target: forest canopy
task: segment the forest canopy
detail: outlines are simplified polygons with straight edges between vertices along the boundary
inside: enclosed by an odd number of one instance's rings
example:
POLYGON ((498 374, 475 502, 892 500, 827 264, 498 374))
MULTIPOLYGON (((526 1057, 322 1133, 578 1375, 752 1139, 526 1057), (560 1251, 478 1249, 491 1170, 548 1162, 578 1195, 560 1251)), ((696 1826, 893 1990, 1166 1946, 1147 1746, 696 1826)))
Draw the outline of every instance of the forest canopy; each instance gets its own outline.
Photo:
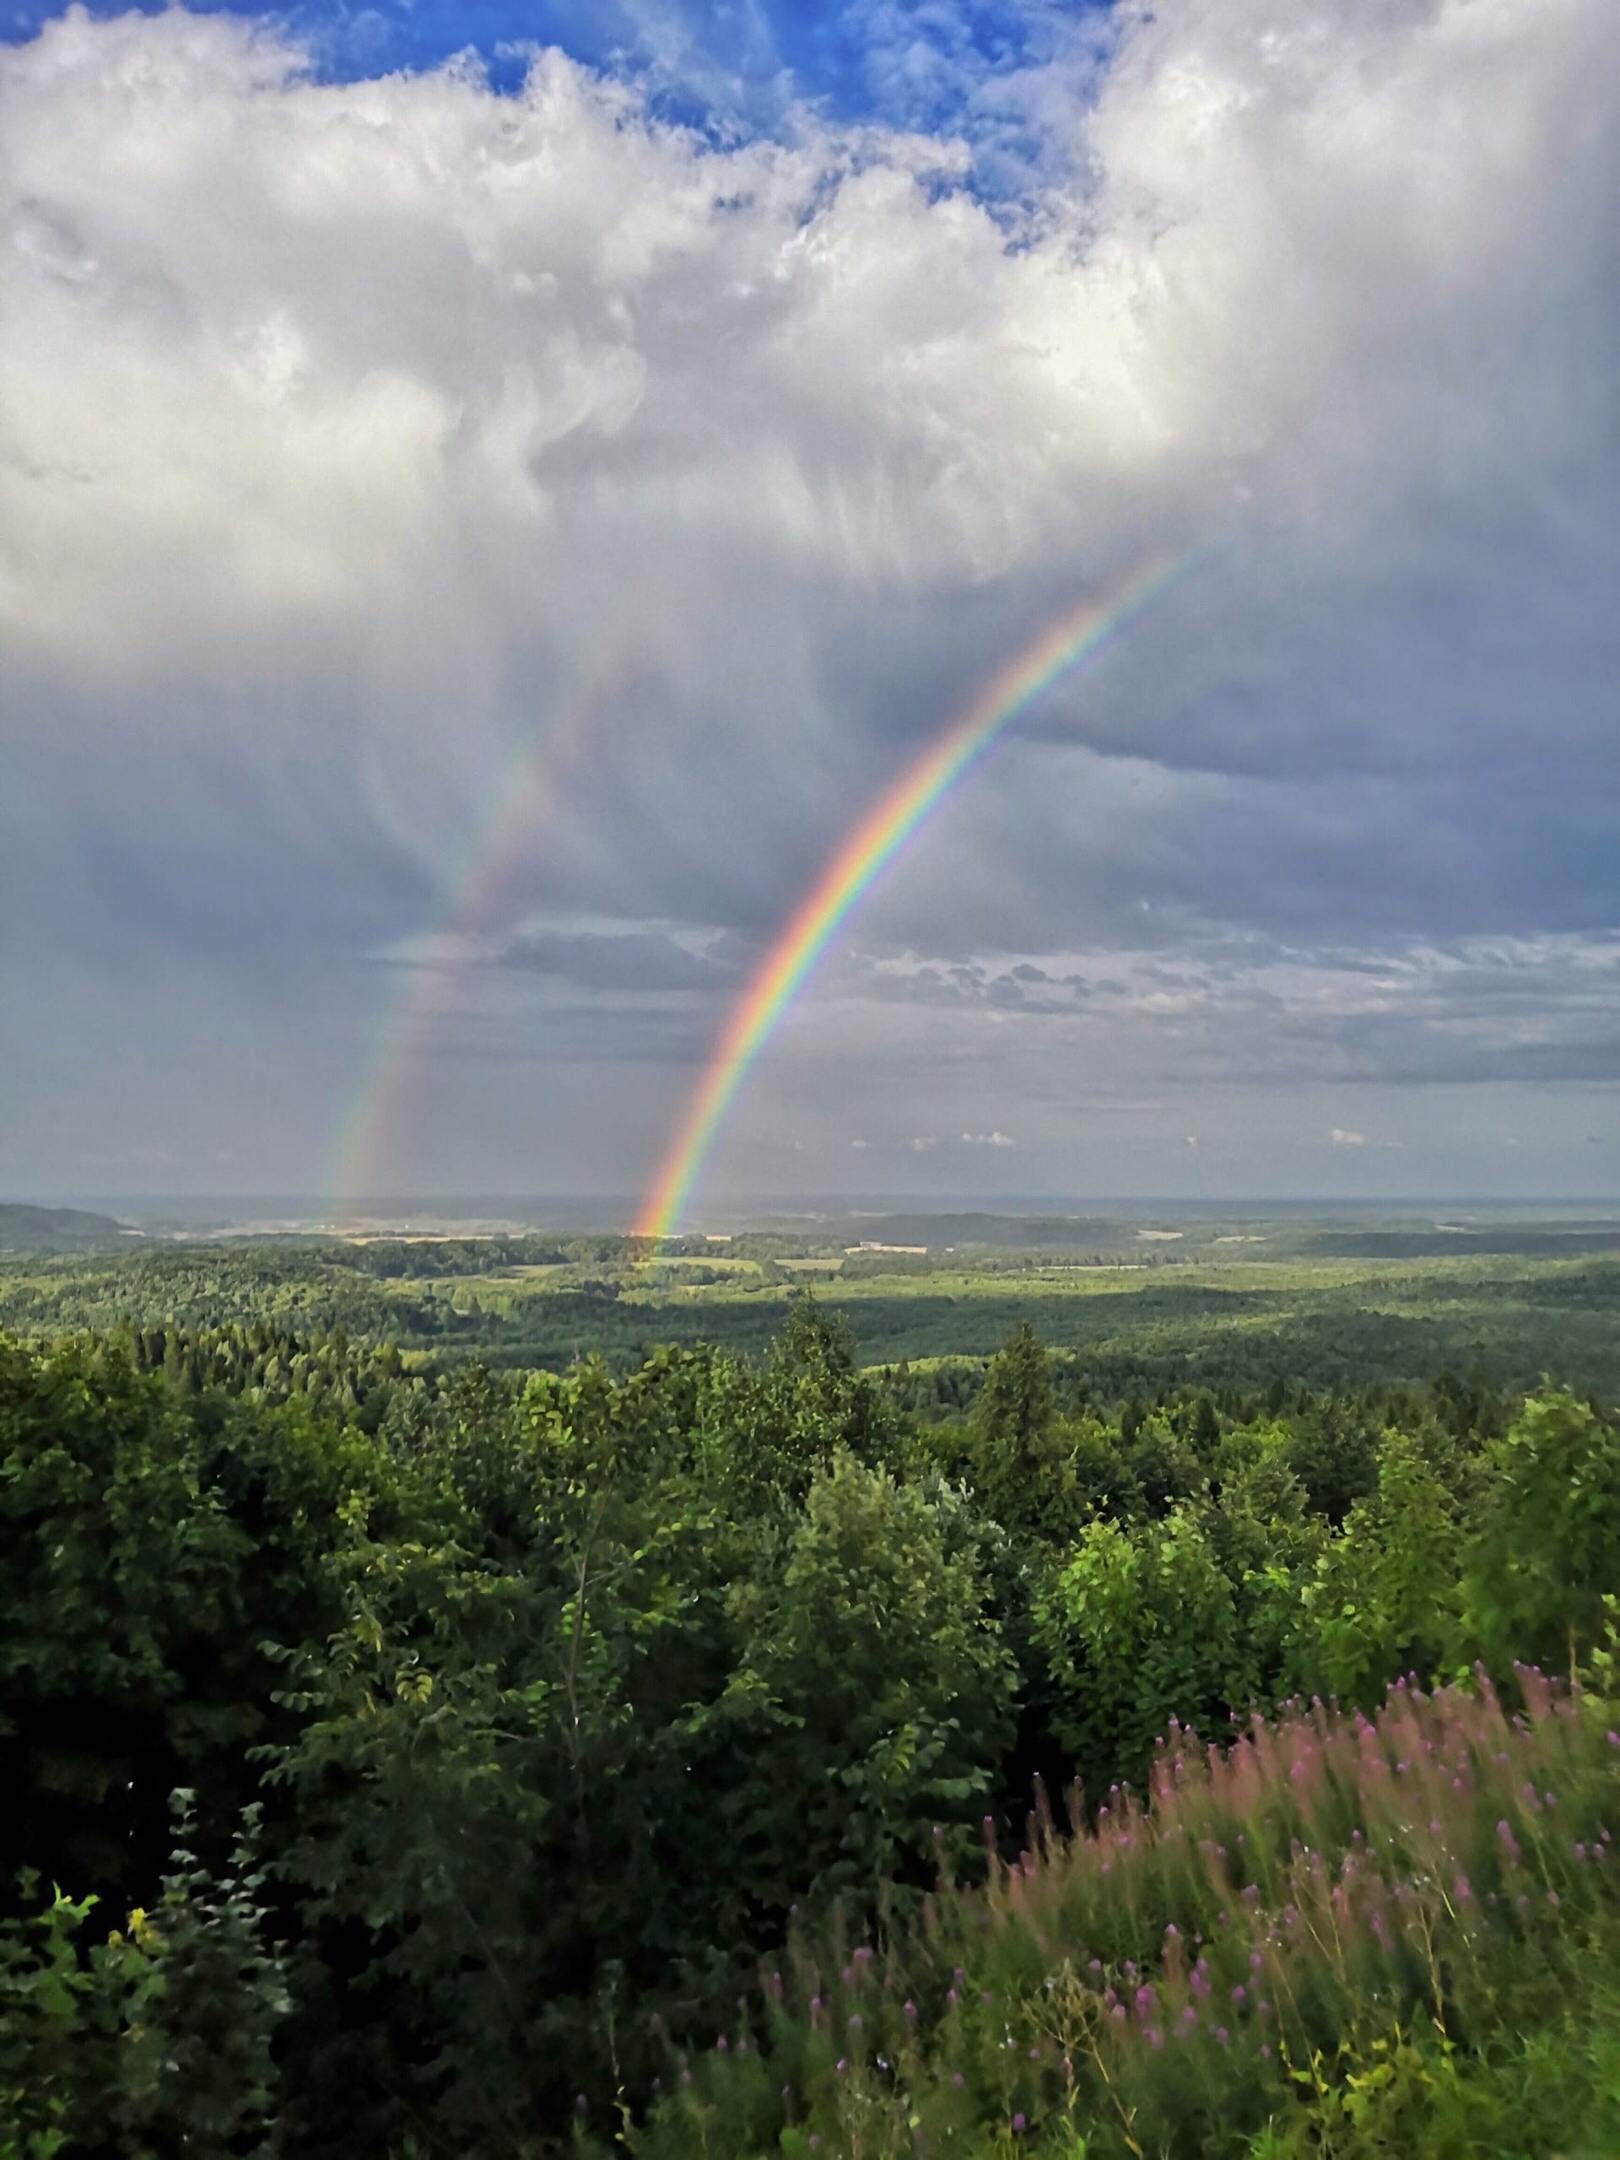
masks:
MULTIPOLYGON (((13 2151, 519 2155, 582 2139, 698 2151, 693 2092, 712 2093, 714 2151, 841 2134, 810 2041, 810 1993, 780 2006, 783 2077, 721 2136, 726 2094, 682 2065, 768 2043, 760 1976, 837 1938, 903 1947, 941 1925, 939 1899, 993 1897, 1017 1853, 1077 1854, 1161 1775, 1163 1741, 1181 1728, 1221 1741, 1312 1698, 1376 1712, 1390 1687, 1498 1685, 1519 1701, 1521 1665, 1563 1676, 1557 1723, 1608 1686, 1620 1552, 1620 1430, 1599 1403, 1547 1386, 1523 1396, 1456 1379, 1325 1393, 1277 1384, 1250 1396, 1196 1385, 1098 1402, 1022 1323, 950 1415, 908 1409, 903 1376, 861 1371, 840 1317, 801 1294, 762 1359, 712 1347, 665 1348, 618 1375, 597 1359, 516 1376, 262 1321, 208 1329, 151 1323, 0 1345, 0 1744, 10 1793, 2 2094, 13 2151)), ((938 2150, 998 2150, 1011 2116, 981 2079, 938 2150)), ((1059 2135, 1063 2112, 1030 2090, 1019 2136, 1059 2135)), ((934 2080, 957 2046, 942 1997, 928 2016, 934 2080)), ((1248 2150, 1213 2145, 1172 2124, 1163 2151, 1248 2150)), ((1609 1767, 1579 1770, 1599 1815, 1609 1767)))

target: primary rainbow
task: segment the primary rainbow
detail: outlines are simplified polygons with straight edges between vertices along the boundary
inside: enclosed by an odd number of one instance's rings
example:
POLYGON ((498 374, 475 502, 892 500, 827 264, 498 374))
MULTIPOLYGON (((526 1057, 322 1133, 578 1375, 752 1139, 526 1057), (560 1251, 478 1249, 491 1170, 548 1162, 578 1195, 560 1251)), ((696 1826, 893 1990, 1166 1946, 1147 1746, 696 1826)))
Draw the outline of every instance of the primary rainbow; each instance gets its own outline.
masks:
POLYGON ((724 1119, 754 1063, 830 941, 884 868, 948 792, 1021 714, 1160 592, 1191 558, 1179 557, 1142 568, 1105 598, 1088 598, 1054 622, 988 681, 970 705, 895 779, 826 863, 814 886, 799 904, 734 1006, 636 1218, 634 1235, 647 1238, 673 1236, 724 1119))

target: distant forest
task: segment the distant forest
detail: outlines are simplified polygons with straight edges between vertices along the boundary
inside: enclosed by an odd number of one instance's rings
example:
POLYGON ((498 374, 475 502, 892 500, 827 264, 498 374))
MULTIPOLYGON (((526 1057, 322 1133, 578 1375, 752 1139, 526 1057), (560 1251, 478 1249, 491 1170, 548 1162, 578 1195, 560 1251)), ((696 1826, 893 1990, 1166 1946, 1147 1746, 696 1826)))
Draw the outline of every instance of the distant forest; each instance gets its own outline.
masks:
MULTIPOLYGON (((269 1326, 304 1338, 341 1329, 348 1340, 441 1369, 476 1358, 495 1370, 564 1372, 579 1356, 598 1355, 622 1375, 664 1344, 709 1344, 759 1357, 777 1335, 794 1294, 808 1288, 842 1316, 858 1365, 891 1369, 903 1406, 927 1417, 966 1410, 986 1363, 1019 1320, 1029 1320, 1052 1351, 1065 1400, 1112 1403, 1200 1384, 1231 1395, 1421 1383, 1448 1368, 1520 1391, 1547 1375, 1620 1398, 1620 1226, 1522 1224, 1513 1233, 1530 1252, 1363 1253, 1319 1250, 1350 1234, 1333 1225, 1280 1224, 1233 1239, 1207 1224, 1199 1247, 1141 1243, 1133 1226, 1087 1223, 1091 1243, 1065 1248, 931 1248, 921 1253, 843 1248, 844 1230, 817 1239, 762 1232, 662 1246, 654 1256, 621 1236, 138 1243, 113 1253, 0 1256, 0 1325, 24 1334, 161 1322, 194 1331, 269 1326)), ((1422 1244, 1417 1230, 1382 1230, 1366 1241, 1422 1244)))

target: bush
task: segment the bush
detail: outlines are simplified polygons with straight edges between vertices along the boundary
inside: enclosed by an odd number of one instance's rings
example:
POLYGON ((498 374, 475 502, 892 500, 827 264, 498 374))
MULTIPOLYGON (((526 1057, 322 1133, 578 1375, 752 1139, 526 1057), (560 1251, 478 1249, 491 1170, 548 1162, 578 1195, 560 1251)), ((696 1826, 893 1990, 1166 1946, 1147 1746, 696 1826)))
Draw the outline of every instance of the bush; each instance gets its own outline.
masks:
POLYGON ((639 2145, 648 2160, 782 2151, 866 2160, 905 2155, 1198 2156, 1409 2151, 1548 2151, 1491 2139, 1557 2086, 1558 2116, 1590 2153, 1620 2129, 1620 1998, 1606 1981, 1620 1947, 1620 1858, 1609 1829, 1620 1797, 1620 1742, 1595 1705, 1520 1670, 1523 1712, 1509 1715, 1487 1680, 1430 1694, 1398 1681, 1375 1718, 1300 1705, 1272 1723, 1256 1717, 1223 1749, 1176 1728, 1155 1757, 1150 1804, 1114 1793, 1092 1827, 1061 1835, 1040 1811, 1024 1848, 977 1892, 942 1880, 922 1921, 849 1952, 837 1935, 797 1940, 731 2034, 685 2065, 639 2145))
POLYGON ((131 1911, 123 1927, 95 1942, 89 1922, 96 1898, 38 1897, 36 1879, 24 1879, 24 1916, 0 1925, 0 2153, 7 2160, 53 2160, 54 2155, 183 2153, 208 2160, 263 2151, 277 2106, 271 2040, 289 2006, 280 1958, 264 1944, 263 1873, 257 1858, 257 1811, 249 1811, 227 1872, 217 1878, 197 1860, 189 1793, 175 1794, 177 1845, 155 1909, 131 1911))

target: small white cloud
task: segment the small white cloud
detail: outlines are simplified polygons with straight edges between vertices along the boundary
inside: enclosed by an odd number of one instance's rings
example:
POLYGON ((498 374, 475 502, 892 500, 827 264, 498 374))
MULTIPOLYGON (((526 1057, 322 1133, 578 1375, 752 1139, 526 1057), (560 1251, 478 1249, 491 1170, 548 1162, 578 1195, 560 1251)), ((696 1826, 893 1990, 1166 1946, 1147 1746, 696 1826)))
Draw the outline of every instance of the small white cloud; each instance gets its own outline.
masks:
POLYGON ((850 1145, 853 1150, 862 1151, 867 1150, 868 1144, 864 1139, 857 1138, 851 1140, 850 1145))
POLYGON ((1199 1139, 1197 1135, 1187 1135, 1185 1143, 1188 1147, 1196 1149, 1199 1144, 1199 1139))
POLYGON ((967 1146, 979 1146, 995 1148, 1009 1148, 1016 1144, 1012 1137, 998 1130, 983 1134, 975 1134, 964 1132, 960 1135, 960 1144, 967 1146))
POLYGON ((913 1151, 919 1153, 924 1152, 938 1145, 938 1136, 915 1136, 910 1142, 910 1146, 913 1151))
POLYGON ((1347 1147, 1358 1148, 1366 1145, 1365 1135, 1358 1131, 1334 1127, 1329 1134, 1330 1144, 1335 1147, 1347 1147))

